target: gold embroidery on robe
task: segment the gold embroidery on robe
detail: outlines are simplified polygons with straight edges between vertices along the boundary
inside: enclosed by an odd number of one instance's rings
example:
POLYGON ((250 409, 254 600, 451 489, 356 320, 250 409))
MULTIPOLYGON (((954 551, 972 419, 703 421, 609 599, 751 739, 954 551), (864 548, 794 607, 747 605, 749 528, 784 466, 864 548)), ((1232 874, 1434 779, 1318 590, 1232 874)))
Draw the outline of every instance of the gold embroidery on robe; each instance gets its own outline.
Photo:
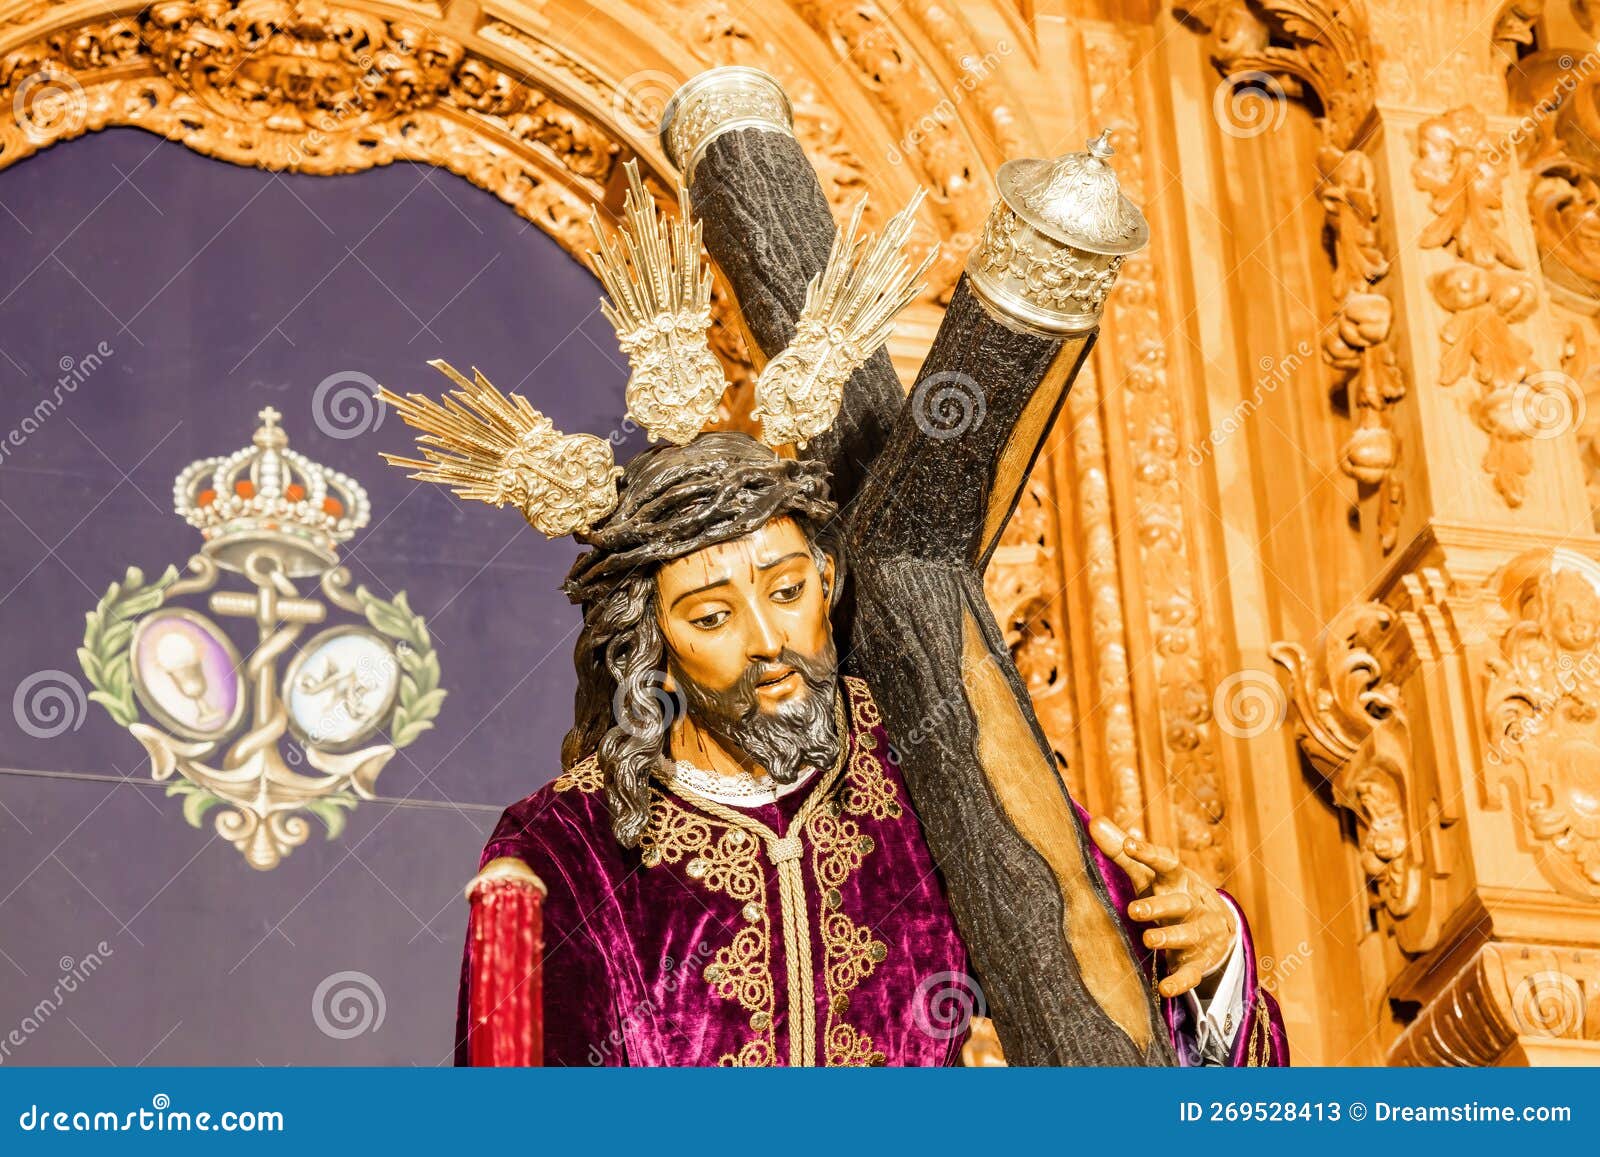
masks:
POLYGON ((846 1023, 839 1023, 829 1028, 825 1042, 829 1066, 882 1066, 886 1059, 884 1054, 874 1049, 871 1039, 846 1023))
POLYGON ((597 755, 591 754, 566 771, 554 781, 554 790, 558 792, 577 790, 585 794, 590 794, 603 788, 603 773, 599 765, 597 755))
POLYGON ((1251 1026, 1247 1047, 1246 1066, 1251 1067, 1262 1067, 1271 1064, 1271 1047, 1270 1012, 1262 993, 1258 988, 1254 1008, 1254 1021, 1251 1026))
POLYGON ((694 813, 652 786, 650 821, 640 843, 641 858, 646 867, 683 862, 685 874, 705 887, 744 904, 742 915, 750 924, 736 933, 731 943, 716 952, 701 974, 720 998, 736 1000, 750 1015, 750 1026, 758 1035, 735 1054, 724 1054, 717 1062, 723 1066, 770 1065, 774 1049, 775 989, 772 975, 770 917, 764 899, 764 875, 758 858, 756 841, 743 832, 694 813))
POLYGON ((862 833, 858 823, 845 815, 897 818, 903 813, 895 789, 872 754, 878 743, 870 730, 880 718, 863 681, 849 676, 843 679, 850 704, 854 740, 838 808, 821 811, 809 824, 815 877, 822 891, 820 910, 828 1020, 823 1035, 826 1066, 879 1065, 885 1060, 869 1036, 841 1019, 849 1009, 850 994, 887 956, 887 946, 837 908, 841 902, 840 889, 876 846, 871 837, 862 833))
POLYGON ((854 730, 857 740, 851 754, 849 773, 849 794, 845 806, 852 814, 869 816, 874 820, 899 819, 904 813, 893 784, 883 775, 876 753, 880 742, 871 730, 881 723, 881 716, 863 681, 847 675, 843 680, 850 700, 854 730))
POLYGON ((722 999, 736 999, 745 1009, 752 1010, 752 1019, 769 1015, 766 1011, 773 1004, 773 984, 770 969, 767 964, 764 937, 759 927, 752 926, 739 930, 732 943, 715 954, 712 961, 703 971, 703 976, 722 999))
MULTIPOLYGON (((835 806, 812 816, 803 837, 811 846, 813 874, 822 895, 807 895, 807 917, 819 916, 828 1014, 823 1039, 826 1065, 879 1065, 885 1059, 869 1036, 841 1019, 848 1009, 850 992, 871 974, 887 955, 887 947, 838 909, 841 888, 876 846, 851 815, 894 820, 904 815, 901 802, 874 755, 879 743, 869 731, 881 718, 862 680, 843 678, 851 713, 848 766, 835 806)), ((698 813, 652 785, 651 819, 639 846, 645 866, 683 863, 685 874, 710 890, 744 903, 743 916, 750 923, 713 956, 701 975, 720 998, 737 1001, 750 1015, 750 1027, 756 1035, 736 1052, 722 1055, 717 1063, 728 1066, 768 1066, 774 1062, 776 990, 773 978, 771 920, 757 841, 742 831, 698 813)))
POLYGON ((823 921, 823 932, 826 949, 828 973, 827 981, 831 996, 831 1007, 841 1012, 848 1007, 848 993, 875 970, 876 964, 886 958, 888 948, 873 937, 869 929, 859 926, 847 914, 836 912, 827 915, 823 921))
POLYGON ((773 1060, 769 1041, 762 1036, 750 1041, 742 1047, 738 1054, 729 1054, 719 1058, 718 1065, 728 1067, 772 1067, 773 1060))

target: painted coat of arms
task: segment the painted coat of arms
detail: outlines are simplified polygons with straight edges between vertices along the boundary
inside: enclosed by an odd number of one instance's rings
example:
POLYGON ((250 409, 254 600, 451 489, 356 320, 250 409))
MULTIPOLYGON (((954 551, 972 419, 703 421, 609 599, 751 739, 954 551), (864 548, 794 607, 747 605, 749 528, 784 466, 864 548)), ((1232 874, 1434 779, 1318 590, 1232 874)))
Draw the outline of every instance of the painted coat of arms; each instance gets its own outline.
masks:
POLYGON ((437 658, 423 617, 412 611, 402 590, 387 600, 362 585, 350 590, 351 575, 338 561, 337 547, 368 523, 371 507, 362 485, 289 449, 277 410, 263 409, 251 444, 229 455, 192 462, 174 480, 174 510, 202 532, 203 545, 181 572, 173 565, 152 582, 132 566, 89 613, 79 659, 97 701, 146 748, 155 780, 169 782, 167 795, 183 797, 183 814, 197 828, 215 807, 214 830, 235 845, 254 869, 269 870, 310 835, 309 813, 324 824, 330 839, 342 832, 347 811, 373 795, 376 778, 390 759, 432 725, 445 697, 437 658), (217 619, 254 620, 256 644, 243 656, 217 619))

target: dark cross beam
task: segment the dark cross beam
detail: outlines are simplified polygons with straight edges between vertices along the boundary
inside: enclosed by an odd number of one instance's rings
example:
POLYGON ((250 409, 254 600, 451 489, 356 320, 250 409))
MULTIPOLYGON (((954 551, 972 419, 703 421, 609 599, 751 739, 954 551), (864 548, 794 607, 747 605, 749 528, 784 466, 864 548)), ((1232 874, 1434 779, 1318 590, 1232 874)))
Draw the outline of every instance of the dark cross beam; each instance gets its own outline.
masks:
MULTIPOLYGON (((964 274, 910 396, 905 395, 886 352, 881 350, 850 379, 835 429, 804 452, 827 462, 845 519, 854 594, 835 630, 848 638, 846 668, 867 680, 879 706, 1010 1064, 1176 1064, 1157 1005, 1090 855, 1089 840, 982 587, 984 568, 1095 335, 1094 318, 1070 336, 1046 335, 979 295, 964 274)), ((786 101, 772 80, 747 69, 722 69, 692 80, 669 108, 661 139, 673 163, 691 168, 690 196, 709 253, 734 292, 747 333, 763 358, 771 358, 793 338, 808 284, 825 266, 836 226, 813 168, 791 132, 786 101)))

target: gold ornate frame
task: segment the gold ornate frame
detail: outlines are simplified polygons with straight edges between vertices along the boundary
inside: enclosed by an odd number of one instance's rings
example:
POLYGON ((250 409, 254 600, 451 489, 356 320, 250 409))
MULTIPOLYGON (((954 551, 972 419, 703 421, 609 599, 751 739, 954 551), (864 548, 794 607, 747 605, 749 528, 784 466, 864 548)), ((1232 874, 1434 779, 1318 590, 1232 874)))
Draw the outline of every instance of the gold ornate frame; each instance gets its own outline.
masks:
MULTIPOLYGON (((780 0, 747 6, 719 0, 447 0, 443 3, 184 0, 0 0, 0 109, 0 170, 53 144, 110 126, 138 126, 220 160, 279 171, 334 175, 404 160, 439 166, 489 191, 581 259, 591 206, 613 217, 622 204, 622 164, 635 156, 663 194, 670 171, 653 135, 662 104, 683 80, 712 65, 749 64, 777 76, 794 106, 796 130, 839 217, 865 192, 877 208, 903 205, 917 188, 930 193, 919 220, 923 240, 943 242, 932 301, 909 310, 889 348, 903 371, 917 366, 993 199, 993 173, 1009 157, 1059 155, 1109 126, 1125 188, 1152 218, 1154 246, 1126 264, 1101 341, 991 563, 987 588, 1074 792, 1089 808, 1183 850, 1186 858, 1239 895, 1269 944, 1276 898, 1241 843, 1251 821, 1247 752, 1213 717, 1214 688, 1238 665, 1226 586, 1228 569, 1207 502, 1213 466, 1184 456, 1206 431, 1207 367, 1200 358, 1184 192, 1170 177, 1178 159, 1154 6, 1139 0, 963 0, 780 0)), ((725 296, 714 300, 714 346, 736 379, 745 357, 725 296)))
MULTIPOLYGON (((712 65, 749 64, 779 77, 838 216, 863 193, 885 208, 924 188, 923 236, 945 243, 933 300, 906 318, 890 351, 904 370, 918 365, 1007 157, 1059 155, 1109 126, 1124 187, 1150 216, 1153 246, 1124 266, 1102 336, 988 569, 987 588, 1075 795, 1094 811, 1169 844, 1244 902, 1300 1061, 1434 1063, 1594 1060, 1600 905, 1600 827, 1585 808, 1600 731, 1593 639, 1600 638, 1600 571, 1570 563, 1600 558, 1592 511, 1600 498, 1600 159, 1592 145, 1596 15, 1588 0, 1172 0, 762 0, 446 0, 442 4, 290 0, 0 0, 0 169, 51 144, 111 125, 138 125, 224 161, 308 173, 344 173, 405 159, 440 166, 493 193, 580 257, 589 207, 620 208, 623 162, 636 156, 663 193, 669 171, 653 136, 661 105, 682 80, 712 65), (1507 399, 1575 405, 1581 430, 1504 422, 1507 399)), ((725 296, 715 348, 735 375, 744 356, 725 296)))
POLYGON ((931 2, 913 3, 893 19, 873 6, 795 1, 735 15, 723 4, 497 4, 455 0, 445 5, 301 0, 164 0, 151 4, 8 0, 0 5, 0 89, 17 116, 0 124, 0 167, 87 132, 118 125, 139 126, 221 160, 276 170, 320 174, 349 173, 404 159, 438 165, 495 194, 575 254, 585 251, 589 206, 620 207, 620 164, 633 156, 658 175, 670 172, 653 134, 662 104, 683 78, 720 63, 752 64, 777 74, 794 101, 797 133, 817 162, 831 200, 841 204, 866 191, 878 205, 902 203, 917 186, 932 190, 927 232, 954 243, 942 260, 940 285, 947 292, 989 205, 989 175, 1003 158, 1038 146, 997 65, 1000 56, 1023 55, 1024 30, 986 52, 966 21, 931 2), (996 58, 958 102, 925 116, 946 93, 947 79, 996 58))
MULTIPOLYGON (((778 76, 794 106, 796 129, 840 214, 864 192, 875 206, 902 205, 916 188, 929 191, 920 226, 926 239, 944 243, 932 279, 938 300, 947 297, 993 198, 993 173, 1005 158, 1076 149, 1088 123, 1111 125, 1134 199, 1152 199, 1166 184, 1142 166, 1141 94, 1118 80, 1142 52, 1147 33, 1086 20, 1088 86, 1073 124, 1064 105, 1017 94, 1053 91, 1057 49, 1014 6, 993 0, 954 7, 918 0, 894 7, 843 0, 790 0, 735 10, 721 1, 515 4, 454 0, 443 6, 347 0, 165 0, 147 5, 59 0, 0 0, 0 97, 19 115, 0 123, 0 169, 53 144, 110 126, 138 126, 217 159, 279 171, 334 175, 404 160, 440 166, 494 194, 581 259, 590 207, 620 208, 623 163, 635 156, 661 186, 670 170, 653 135, 662 104, 683 79, 715 64, 750 64, 778 76)), ((1215 611, 1198 592, 1209 590, 1195 512, 1126 447, 1183 418, 1182 355, 1139 336, 1182 317, 1171 269, 1179 251, 1163 243, 1128 264, 1129 289, 1109 307, 1123 336, 1103 345, 1051 453, 1042 460, 989 574, 990 593, 1078 795, 1123 823, 1180 844, 1219 879, 1237 858, 1227 845, 1221 749, 1208 718, 1193 711, 1223 671, 1215 611), (1117 556, 1108 478, 1129 489, 1123 500, 1169 529, 1136 559, 1117 556), (1163 655, 1142 673, 1127 658, 1161 638, 1163 655), (1124 398, 1102 393, 1099 381, 1134 383, 1124 398)), ((904 369, 918 364, 941 315, 937 301, 911 309, 891 350, 904 369)), ((713 344, 736 378, 745 357, 724 301, 713 301, 720 325, 713 344)))
MULTIPOLYGON (((887 14, 873 5, 796 1, 736 13, 719 0, 682 4, 646 0, 603 7, 566 0, 530 5, 448 0, 443 4, 305 0, 163 0, 151 4, 0 0, 0 97, 14 115, 0 120, 0 169, 59 142, 114 125, 144 128, 216 159, 278 171, 339 175, 404 160, 443 167, 500 198, 581 260, 587 250, 590 207, 620 212, 623 162, 637 156, 660 192, 672 172, 654 136, 661 107, 682 80, 711 66, 750 64, 777 75, 794 102, 797 134, 815 159, 831 201, 840 209, 867 193, 873 207, 901 204, 919 187, 933 191, 919 228, 923 243, 946 242, 932 278, 940 300, 946 299, 989 205, 992 173, 1005 157, 1038 150, 1037 139, 1007 82, 1028 52, 1026 29, 999 4, 979 22, 1002 33, 980 39, 970 19, 925 0, 887 14)), ((748 360, 719 286, 712 343, 736 384, 749 378, 748 360)), ((903 365, 916 365, 939 320, 937 305, 912 310, 891 350, 903 365)))
MULTIPOLYGON (((918 365, 992 198, 992 174, 1004 158, 1048 152, 1013 86, 1041 78, 1039 45, 1018 14, 1003 3, 966 4, 959 12, 926 0, 885 11, 874 4, 797 0, 734 12, 719 0, 679 5, 646 0, 604 7, 557 0, 532 7, 457 0, 441 5, 305 0, 164 0, 151 4, 0 0, 0 97, 16 115, 0 121, 0 170, 57 143, 111 126, 141 127, 215 159, 277 171, 341 175, 403 160, 439 166, 494 194, 581 260, 589 247, 588 218, 592 206, 613 217, 621 205, 623 162, 637 157, 661 192, 673 172, 654 137, 661 106, 684 79, 715 64, 751 64, 778 76, 794 106, 796 132, 817 165, 830 201, 842 212, 864 193, 873 207, 901 204, 918 188, 931 191, 918 226, 924 240, 944 243, 932 279, 937 300, 910 309, 890 350, 904 369, 918 365)), ((1060 526, 1018 518, 990 582, 997 608, 1034 675, 1034 688, 1080 787, 1096 779, 1073 729, 1060 526)), ((713 344, 736 383, 748 377, 748 362, 723 293, 717 293, 713 344)), ((1033 482, 1029 510, 1059 511, 1065 482, 1047 462, 1033 482)), ((1116 811, 1137 823, 1143 793, 1125 782, 1116 811)), ((1110 510, 1096 506, 1089 516, 1109 528, 1110 510)), ((1095 601, 1117 597, 1108 584, 1095 601)))

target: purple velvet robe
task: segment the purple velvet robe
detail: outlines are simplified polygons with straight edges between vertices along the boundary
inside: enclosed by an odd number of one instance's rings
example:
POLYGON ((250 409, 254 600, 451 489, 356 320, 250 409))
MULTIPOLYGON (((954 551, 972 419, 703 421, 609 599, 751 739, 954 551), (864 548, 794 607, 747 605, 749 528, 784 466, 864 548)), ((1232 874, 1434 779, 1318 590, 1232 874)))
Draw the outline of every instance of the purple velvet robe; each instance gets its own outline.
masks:
MULTIPOLYGON (((612 836, 599 767, 593 756, 505 811, 480 861, 513 855, 525 861, 549 888, 544 907, 545 1064, 550 1065, 786 1065, 791 1031, 777 873, 753 838, 700 811, 659 783, 653 787, 650 825, 639 848, 623 849, 612 836)), ((876 706, 861 679, 845 677, 850 722, 845 769, 834 800, 812 817, 801 862, 811 943, 817 1062, 832 1065, 944 1065, 958 1063, 973 1011, 982 1014, 982 997, 903 782, 892 760, 876 706)), ((1250 968, 1245 991, 1246 1019, 1236 1037, 1233 1063, 1287 1063, 1287 1047, 1275 1002, 1258 987, 1246 929, 1250 968)), ((802 788, 744 813, 783 835, 822 776, 802 788)), ((1168 1001, 1167 1020, 1184 1063, 1198 1062, 1186 1006, 1168 1001)), ((1120 911, 1134 894, 1125 873, 1095 853, 1120 911)), ((465 960, 457 1032, 457 1063, 467 1063, 465 960)))

